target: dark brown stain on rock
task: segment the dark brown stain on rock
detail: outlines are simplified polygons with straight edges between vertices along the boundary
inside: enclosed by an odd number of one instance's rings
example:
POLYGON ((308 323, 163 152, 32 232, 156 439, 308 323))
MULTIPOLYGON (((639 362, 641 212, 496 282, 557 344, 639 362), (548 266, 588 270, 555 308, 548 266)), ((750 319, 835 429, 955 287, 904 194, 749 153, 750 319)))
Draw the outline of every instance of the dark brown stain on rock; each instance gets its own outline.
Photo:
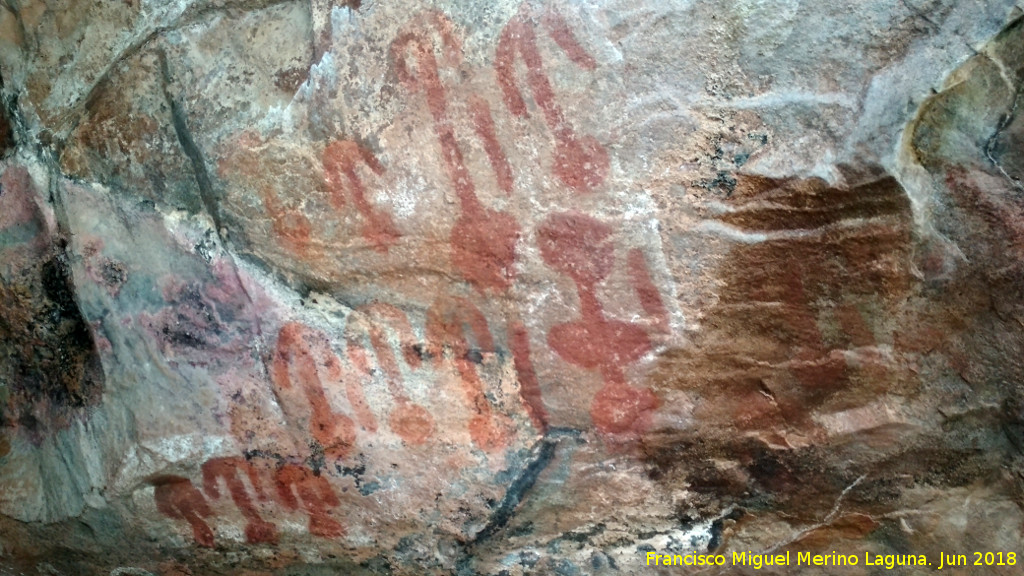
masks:
POLYGON ((274 76, 274 83, 276 87, 289 94, 294 94, 298 89, 308 78, 308 69, 297 67, 284 69, 277 72, 274 76))
MULTIPOLYGON (((731 209, 716 218, 731 228, 761 237, 758 241, 736 243, 719 268, 719 300, 709 311, 691 347, 664 353, 651 378, 654 391, 685 390, 696 399, 696 428, 686 432, 656 432, 649 435, 644 448, 655 478, 689 482, 712 510, 741 500, 752 506, 791 510, 819 518, 833 506, 836 495, 857 477, 848 473, 838 447, 834 458, 818 445, 837 441, 815 415, 859 410, 893 394, 915 395, 921 383, 902 361, 883 360, 874 350, 883 349, 897 357, 904 351, 894 342, 906 301, 913 294, 912 257, 914 243, 911 207, 904 190, 894 178, 878 173, 851 176, 856 184, 836 188, 818 179, 741 178, 729 202, 731 209), (674 470, 671 462, 693 462, 689 470, 674 470), (723 453, 736 465, 721 465, 723 453)), ((846 457, 866 469, 898 450, 892 446, 871 454, 850 451, 846 457)), ((870 444, 872 435, 885 438, 885 428, 860 431, 870 444)), ((899 452, 916 450, 909 441, 899 452)))

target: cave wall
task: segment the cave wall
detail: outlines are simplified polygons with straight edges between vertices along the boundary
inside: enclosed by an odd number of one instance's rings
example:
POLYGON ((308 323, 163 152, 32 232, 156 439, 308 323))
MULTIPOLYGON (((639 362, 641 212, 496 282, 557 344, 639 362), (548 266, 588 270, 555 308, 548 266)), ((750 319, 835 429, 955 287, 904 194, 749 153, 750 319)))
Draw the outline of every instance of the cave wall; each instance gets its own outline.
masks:
MULTIPOLYGON (((1024 527, 1024 290, 1024 163, 1018 107, 1024 73, 1022 7, 1005 0, 830 3, 782 2, 250 0, 5 0, 0 15, 0 574, 669 574, 680 568, 646 566, 646 552, 920 554, 1018 551, 1024 527)), ((814 567, 786 567, 756 573, 817 574, 814 567)), ((1019 574, 1018 566, 986 566, 985 574, 1019 574)), ((863 564, 843 574, 874 574, 863 564)))

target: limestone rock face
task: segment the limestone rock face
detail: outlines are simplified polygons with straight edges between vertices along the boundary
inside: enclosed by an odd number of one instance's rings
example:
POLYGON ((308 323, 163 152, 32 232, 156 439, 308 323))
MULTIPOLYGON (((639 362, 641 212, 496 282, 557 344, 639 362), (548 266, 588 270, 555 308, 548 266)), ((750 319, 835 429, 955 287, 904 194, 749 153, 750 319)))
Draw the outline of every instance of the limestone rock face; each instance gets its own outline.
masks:
POLYGON ((910 566, 903 574, 931 574, 943 553, 1015 552, 1017 564, 985 566, 985 574, 1020 574, 1024 507, 1024 121, 1018 113, 1024 76, 1024 12, 1010 0, 828 3, 739 1, 413 0, 6 0, 0 11, 0 574, 493 574, 668 574, 691 568, 648 566, 647 554, 724 554, 727 573, 820 574, 821 566, 795 566, 797 553, 857 555, 842 574, 876 574, 875 555, 924 555, 934 566, 910 566), (790 567, 733 566, 734 553, 792 554, 790 567))

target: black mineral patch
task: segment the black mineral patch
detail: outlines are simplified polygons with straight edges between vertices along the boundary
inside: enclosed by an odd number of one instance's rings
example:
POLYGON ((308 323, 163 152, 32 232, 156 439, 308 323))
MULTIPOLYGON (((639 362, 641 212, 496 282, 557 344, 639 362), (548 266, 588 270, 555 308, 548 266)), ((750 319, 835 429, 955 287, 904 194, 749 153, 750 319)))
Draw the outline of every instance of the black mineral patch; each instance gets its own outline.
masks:
POLYGON ((41 263, 0 278, 0 381, 7 383, 8 400, 0 409, 0 421, 4 426, 22 428, 36 439, 48 430, 62 427, 68 423, 75 411, 99 403, 104 383, 104 374, 92 333, 77 305, 63 248, 55 245, 52 257, 41 263))

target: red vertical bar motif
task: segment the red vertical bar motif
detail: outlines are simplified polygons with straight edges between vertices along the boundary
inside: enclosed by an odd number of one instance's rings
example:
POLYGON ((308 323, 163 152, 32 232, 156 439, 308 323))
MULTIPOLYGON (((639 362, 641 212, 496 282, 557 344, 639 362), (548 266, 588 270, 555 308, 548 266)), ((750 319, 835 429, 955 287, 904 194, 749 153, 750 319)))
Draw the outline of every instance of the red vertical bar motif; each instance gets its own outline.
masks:
POLYGON ((243 458, 229 457, 211 459, 204 463, 202 467, 204 490, 212 499, 220 499, 218 481, 223 479, 237 508, 248 521, 245 531, 247 543, 277 543, 278 533, 276 526, 262 519, 241 478, 243 471, 249 479, 258 498, 262 500, 266 499, 255 467, 243 458))
POLYGON ((474 414, 469 422, 470 434, 475 444, 485 450, 494 450, 506 447, 511 435, 510 424, 504 416, 494 413, 484 393, 483 385, 477 372, 475 364, 480 362, 483 354, 495 352, 494 342, 485 317, 476 306, 464 298, 442 299, 436 301, 427 312, 427 334, 430 341, 441 348, 435 357, 435 362, 443 362, 444 348, 449 350, 454 364, 461 378, 467 405, 474 414), (471 349, 466 336, 468 331, 475 339, 476 349, 471 349))
MULTIPOLYGON (((506 105, 513 115, 525 117, 530 114, 519 87, 515 69, 517 56, 521 58, 527 70, 526 79, 535 103, 544 116, 546 124, 556 140, 554 173, 565 185, 578 192, 592 192, 605 181, 609 168, 608 151, 592 136, 578 137, 558 103, 552 86, 544 70, 535 32, 523 11, 507 24, 500 37, 495 60, 495 69, 506 105)), ((572 61, 586 69, 592 69, 596 64, 579 44, 562 18, 550 11, 544 18, 553 39, 569 56, 572 61)))
POLYGON ((213 532, 203 519, 210 516, 212 512, 204 497, 191 483, 188 479, 176 476, 162 476, 151 481, 155 488, 154 497, 158 510, 167 517, 184 520, 189 523, 192 529, 195 542, 201 546, 212 548, 215 541, 213 532))

